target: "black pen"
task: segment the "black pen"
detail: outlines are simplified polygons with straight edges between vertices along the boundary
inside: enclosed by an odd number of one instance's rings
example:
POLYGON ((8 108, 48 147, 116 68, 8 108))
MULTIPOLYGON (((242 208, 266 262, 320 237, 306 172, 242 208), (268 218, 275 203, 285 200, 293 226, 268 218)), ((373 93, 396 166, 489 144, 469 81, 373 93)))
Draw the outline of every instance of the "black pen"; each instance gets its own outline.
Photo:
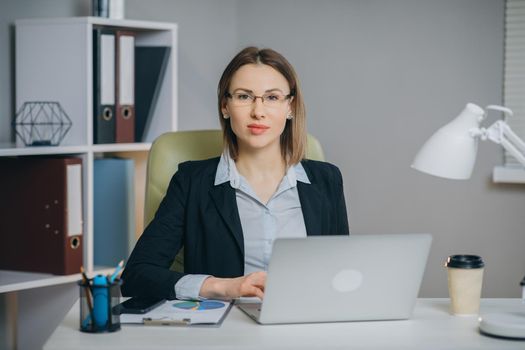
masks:
POLYGON ((86 328, 85 324, 89 316, 90 319, 91 317, 92 325, 94 325, 95 324, 93 312, 92 295, 91 285, 90 281, 85 273, 83 266, 82 267, 81 265, 80 270, 82 277, 82 282, 84 286, 85 289, 87 302, 89 310, 89 314, 87 318, 85 319, 83 323, 83 327, 86 328))

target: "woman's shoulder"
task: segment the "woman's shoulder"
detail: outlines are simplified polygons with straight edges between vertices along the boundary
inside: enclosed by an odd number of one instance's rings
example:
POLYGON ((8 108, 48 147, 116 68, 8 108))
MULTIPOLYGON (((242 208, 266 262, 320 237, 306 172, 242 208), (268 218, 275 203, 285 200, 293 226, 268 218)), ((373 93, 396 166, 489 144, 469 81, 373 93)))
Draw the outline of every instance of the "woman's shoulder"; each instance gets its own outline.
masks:
POLYGON ((303 159, 301 163, 309 179, 313 183, 324 183, 322 182, 331 183, 338 183, 342 182, 342 176, 339 168, 335 165, 328 162, 307 159, 303 159))
POLYGON ((305 159, 300 162, 307 172, 308 171, 315 173, 325 173, 334 174, 332 173, 340 174, 340 170, 337 166, 333 164, 328 162, 308 159, 305 159))
POLYGON ((199 176, 206 175, 210 173, 215 174, 220 157, 216 157, 203 160, 197 160, 187 161, 183 162, 178 165, 178 171, 176 171, 182 175, 189 176, 199 176))

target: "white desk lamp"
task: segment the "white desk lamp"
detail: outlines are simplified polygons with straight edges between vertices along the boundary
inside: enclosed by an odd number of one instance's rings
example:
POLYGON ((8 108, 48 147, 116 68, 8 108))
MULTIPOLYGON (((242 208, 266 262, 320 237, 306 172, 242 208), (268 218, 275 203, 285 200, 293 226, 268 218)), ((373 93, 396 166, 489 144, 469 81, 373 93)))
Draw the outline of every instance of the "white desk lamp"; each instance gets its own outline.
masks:
MULTIPOLYGON (((489 110, 500 111, 510 117, 514 114, 510 109, 501 106, 491 105, 487 106, 485 111, 480 107, 469 102, 460 115, 434 133, 426 142, 417 154, 413 162, 412 167, 417 170, 436 176, 453 179, 469 179, 473 169, 477 152, 478 140, 490 140, 501 145, 525 167, 525 142, 516 135, 505 121, 499 120, 486 129, 479 126, 485 118, 489 110)), ((479 318, 481 332, 497 336, 525 339, 525 311, 508 313, 498 313, 483 315, 479 318)), ((525 285, 522 285, 524 301, 525 299, 525 285)))
MULTIPOLYGON (((437 176, 454 179, 469 179, 473 169, 477 152, 478 140, 490 140, 501 145, 525 167, 525 144, 510 128, 506 122, 498 120, 487 129, 479 127, 481 123, 485 118, 487 113, 477 105, 468 103, 459 116, 441 128, 427 140, 416 156, 412 165, 414 169, 437 176)), ((500 111, 509 116, 513 115, 513 111, 503 106, 489 105, 485 109, 500 111)))

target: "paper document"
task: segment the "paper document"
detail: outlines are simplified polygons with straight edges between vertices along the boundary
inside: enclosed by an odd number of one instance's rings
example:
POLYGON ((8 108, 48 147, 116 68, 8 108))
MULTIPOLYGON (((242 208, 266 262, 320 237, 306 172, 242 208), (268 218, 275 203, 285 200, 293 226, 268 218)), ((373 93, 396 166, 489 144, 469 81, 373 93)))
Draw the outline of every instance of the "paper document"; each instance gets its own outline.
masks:
POLYGON ((199 324, 214 325, 220 324, 231 306, 231 302, 215 300, 195 301, 169 300, 155 309, 143 314, 121 314, 120 319, 121 323, 142 323, 148 325, 197 325, 199 324))

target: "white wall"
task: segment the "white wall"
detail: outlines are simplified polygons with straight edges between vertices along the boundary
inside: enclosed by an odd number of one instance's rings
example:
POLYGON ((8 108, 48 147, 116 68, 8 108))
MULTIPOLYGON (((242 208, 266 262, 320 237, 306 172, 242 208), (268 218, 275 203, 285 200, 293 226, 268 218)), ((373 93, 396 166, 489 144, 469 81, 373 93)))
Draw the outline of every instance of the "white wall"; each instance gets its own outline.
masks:
POLYGON ((0 144, 11 142, 13 136, 11 132, 11 122, 17 110, 20 106, 14 106, 15 100, 14 95, 15 91, 14 70, 14 37, 15 33, 14 28, 14 20, 21 18, 46 17, 62 17, 87 15, 89 12, 89 1, 53 0, 40 1, 32 0, 0 0, 0 144))

